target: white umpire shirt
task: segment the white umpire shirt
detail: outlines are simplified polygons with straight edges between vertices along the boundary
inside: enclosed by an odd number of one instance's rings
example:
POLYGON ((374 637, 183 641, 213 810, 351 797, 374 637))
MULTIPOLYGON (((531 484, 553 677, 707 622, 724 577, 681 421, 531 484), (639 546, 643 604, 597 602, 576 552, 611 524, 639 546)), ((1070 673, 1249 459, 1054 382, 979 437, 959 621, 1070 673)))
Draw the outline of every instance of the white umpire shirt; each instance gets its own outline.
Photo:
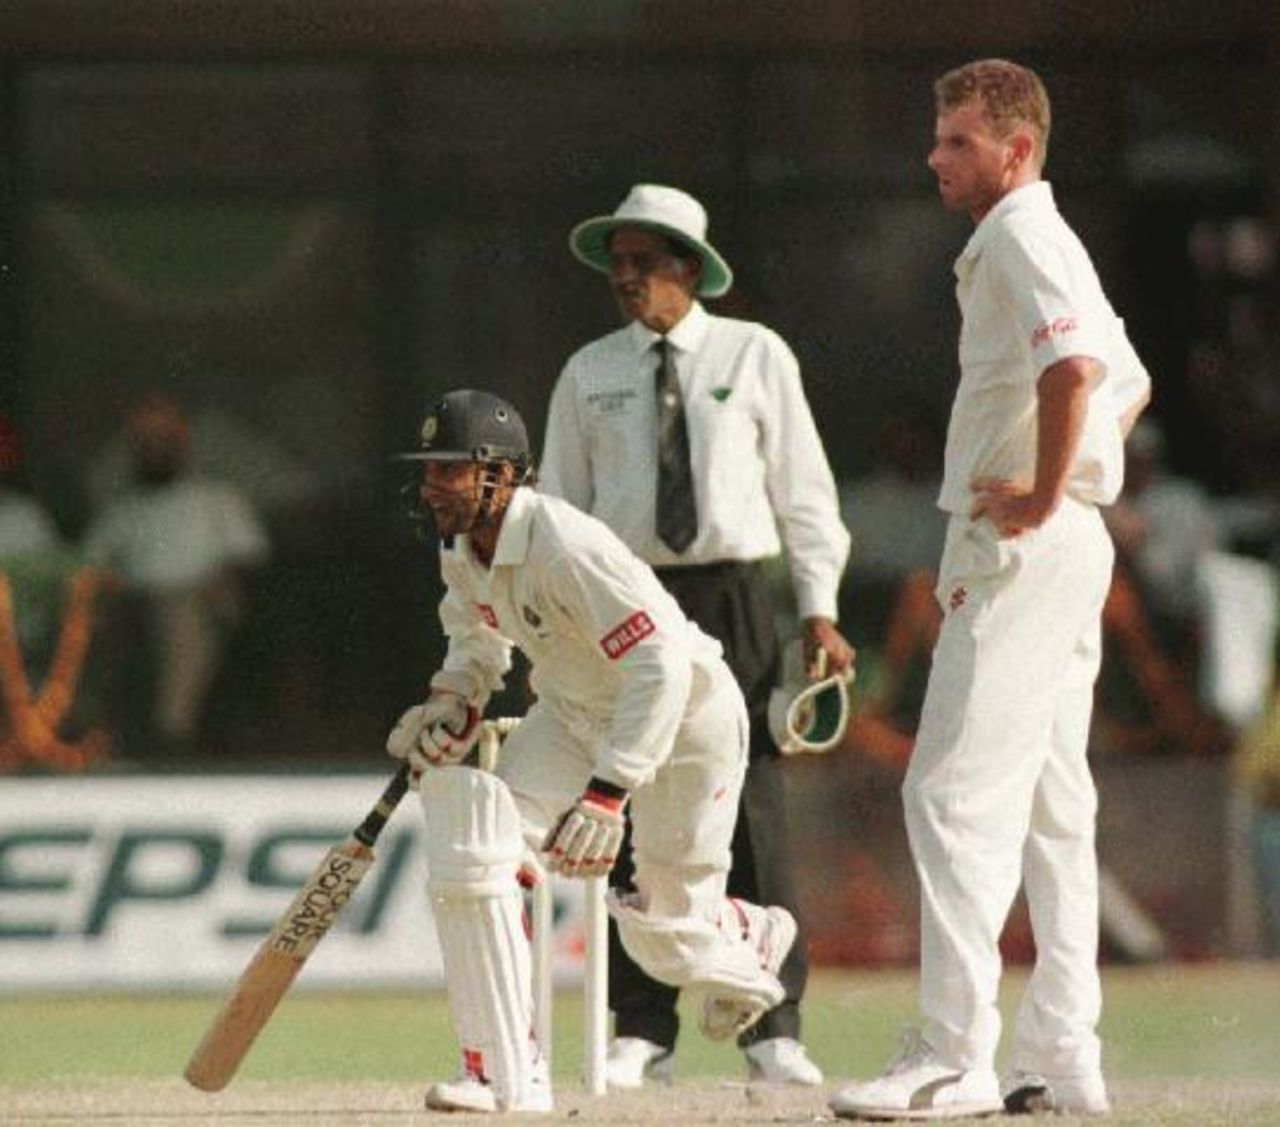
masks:
POLYGON ((698 536, 684 553, 675 554, 656 536, 656 334, 637 321, 580 349, 569 359, 559 379, 550 404, 541 471, 542 488, 599 517, 641 558, 656 567, 730 561, 754 561, 777 555, 785 543, 799 615, 836 617, 837 589, 849 550, 849 536, 841 521, 833 478, 805 397, 795 356, 777 333, 757 323, 713 316, 697 302, 666 338, 673 347, 687 418, 698 515, 698 536))
POLYGON ((1104 375, 1092 391, 1081 444, 1068 476, 1066 492, 1077 500, 1095 505, 1113 502, 1123 482, 1123 438, 1118 419, 1147 392, 1151 381, 1106 297, 1085 248, 1057 210, 1049 183, 1040 181, 1009 193, 982 219, 956 263, 957 295, 963 318, 959 349, 961 373, 948 431, 940 507, 951 513, 968 513, 973 503, 972 482, 982 476, 1034 482, 1037 440, 1037 380, 1047 368, 1066 357, 1088 357, 1100 362, 1104 375))
POLYGON ((448 588, 439 613, 450 643, 443 669, 467 675, 486 691, 498 688, 508 667, 512 643, 524 651, 531 664, 531 685, 539 701, 594 751, 594 775, 631 790, 649 780, 670 755, 681 719, 702 704, 714 684, 731 684, 727 670, 718 679, 712 675, 721 655, 721 645, 690 623, 654 576, 606 526, 564 502, 523 487, 516 490, 507 509, 490 569, 477 562, 466 536, 456 537, 452 548, 441 547, 442 573, 448 588))

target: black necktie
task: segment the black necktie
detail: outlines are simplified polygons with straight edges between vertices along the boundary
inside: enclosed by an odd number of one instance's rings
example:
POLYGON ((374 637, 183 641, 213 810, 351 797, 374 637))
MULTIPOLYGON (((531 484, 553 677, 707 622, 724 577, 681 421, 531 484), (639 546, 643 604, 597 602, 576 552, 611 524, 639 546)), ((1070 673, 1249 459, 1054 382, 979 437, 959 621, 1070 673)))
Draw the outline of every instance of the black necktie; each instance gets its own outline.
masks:
POLYGON ((659 538, 676 553, 682 553, 695 538, 697 530, 697 514, 690 456, 689 437, 673 349, 664 337, 654 345, 659 357, 656 376, 658 455, 658 473, 656 507, 656 528, 659 538))

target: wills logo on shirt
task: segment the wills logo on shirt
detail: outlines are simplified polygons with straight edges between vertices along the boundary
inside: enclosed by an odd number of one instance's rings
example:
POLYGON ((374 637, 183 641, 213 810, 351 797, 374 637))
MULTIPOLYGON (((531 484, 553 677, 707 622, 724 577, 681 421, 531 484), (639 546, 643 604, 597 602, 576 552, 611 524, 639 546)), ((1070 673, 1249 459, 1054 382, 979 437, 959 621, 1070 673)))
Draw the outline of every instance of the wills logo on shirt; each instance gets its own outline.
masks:
POLYGON ((712 389, 710 394, 718 402, 723 403, 731 396, 733 389, 730 387, 722 386, 712 389))
POLYGON ((527 624, 536 631, 541 626, 542 622, 541 618, 532 607, 526 604, 522 605, 522 615, 527 624))
POLYGON ((957 611, 963 607, 967 601, 968 595, 967 589, 963 585, 959 585, 952 589, 949 599, 949 609, 953 612, 957 611))
POLYGON ((498 628, 498 622, 496 614, 492 606, 488 604, 478 603, 476 606, 476 611, 484 622, 490 627, 494 629, 498 628))
POLYGON ((655 625, 645 611, 641 610, 636 612, 600 640, 600 644, 609 660, 618 660, 641 640, 655 632, 655 625))
POLYGON ((1033 349, 1055 337, 1061 336, 1076 331, 1079 327, 1078 317, 1061 317, 1050 322, 1046 322, 1036 327, 1031 334, 1031 345, 1033 349))

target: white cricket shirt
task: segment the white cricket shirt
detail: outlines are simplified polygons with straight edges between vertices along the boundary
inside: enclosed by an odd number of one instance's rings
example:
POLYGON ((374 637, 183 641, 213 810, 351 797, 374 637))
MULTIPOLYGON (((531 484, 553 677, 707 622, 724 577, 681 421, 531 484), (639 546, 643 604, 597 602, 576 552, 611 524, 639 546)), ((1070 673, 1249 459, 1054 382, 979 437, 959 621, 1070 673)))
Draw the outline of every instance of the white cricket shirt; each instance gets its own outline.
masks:
POLYGON ((959 350, 961 374, 948 430, 940 507, 951 513, 968 513, 973 501, 971 482, 984 476, 1033 482, 1036 462, 1037 380, 1048 367, 1071 356, 1088 357, 1100 362, 1104 376, 1092 392, 1080 447, 1068 477, 1066 493, 1091 505, 1113 502, 1123 482, 1123 441, 1118 418, 1145 393, 1151 382, 1107 299, 1086 250, 1056 208, 1049 183, 1040 181, 1009 193, 981 220, 955 265, 957 296, 963 319, 959 350))
POLYGON ((20 491, 0 487, 0 556, 34 553, 55 547, 59 544, 60 538, 54 523, 35 499, 20 491))
POLYGON ((476 561, 466 536, 456 537, 452 548, 441 548, 441 570, 448 588, 439 613, 450 643, 443 669, 465 674, 489 691, 498 688, 509 666, 510 646, 517 645, 530 660, 531 684, 541 706, 552 710, 596 750, 594 774, 631 790, 650 779, 671 753, 681 720, 699 707, 716 685, 732 684, 727 672, 716 682, 710 670, 720 663, 721 645, 689 622, 653 574, 607 527, 566 503, 525 487, 517 489, 506 512, 490 569, 476 561))
POLYGON ((799 614, 835 617, 837 589, 849 549, 849 536, 841 521, 833 477, 803 390, 796 358, 780 336, 761 324, 713 316, 697 303, 667 337, 672 344, 687 417, 698 514, 698 535, 686 552, 676 555, 656 537, 655 520, 657 471, 656 342, 660 337, 637 321, 582 348, 568 360, 551 398, 541 470, 541 487, 601 519, 640 557, 654 566, 759 560, 777 555, 785 543, 799 614))
POLYGON ((266 531, 244 496, 228 483, 191 476, 148 489, 137 488, 116 501, 91 525, 85 539, 85 557, 89 562, 118 572, 129 586, 154 590, 170 590, 201 583, 226 566, 250 566, 263 562, 269 553, 266 531))

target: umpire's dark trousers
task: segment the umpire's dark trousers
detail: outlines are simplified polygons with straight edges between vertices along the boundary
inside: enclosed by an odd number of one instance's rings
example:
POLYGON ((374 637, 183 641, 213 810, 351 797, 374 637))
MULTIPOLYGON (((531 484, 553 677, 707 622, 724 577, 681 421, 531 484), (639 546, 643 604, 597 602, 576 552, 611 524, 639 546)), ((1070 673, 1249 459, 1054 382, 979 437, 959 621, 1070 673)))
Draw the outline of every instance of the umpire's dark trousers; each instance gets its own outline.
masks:
MULTIPOLYGON (((728 882, 728 894, 762 905, 781 905, 801 920, 795 902, 780 756, 768 732, 767 709, 770 694, 777 681, 780 660, 769 588, 759 563, 723 563, 657 569, 657 576, 675 598, 687 616, 724 646, 726 660, 744 693, 751 723, 750 755, 732 847, 732 865, 728 882)), ((640 1037, 671 1049, 678 1035, 677 989, 648 978, 625 953, 612 920, 609 931, 609 1001, 615 1016, 615 1037, 640 1037)), ((800 1037, 799 1003, 807 980, 806 934, 803 925, 779 975, 787 997, 739 1040, 741 1045, 776 1037, 800 1037)), ((634 870, 628 833, 609 881, 614 887, 630 888, 634 870)))

